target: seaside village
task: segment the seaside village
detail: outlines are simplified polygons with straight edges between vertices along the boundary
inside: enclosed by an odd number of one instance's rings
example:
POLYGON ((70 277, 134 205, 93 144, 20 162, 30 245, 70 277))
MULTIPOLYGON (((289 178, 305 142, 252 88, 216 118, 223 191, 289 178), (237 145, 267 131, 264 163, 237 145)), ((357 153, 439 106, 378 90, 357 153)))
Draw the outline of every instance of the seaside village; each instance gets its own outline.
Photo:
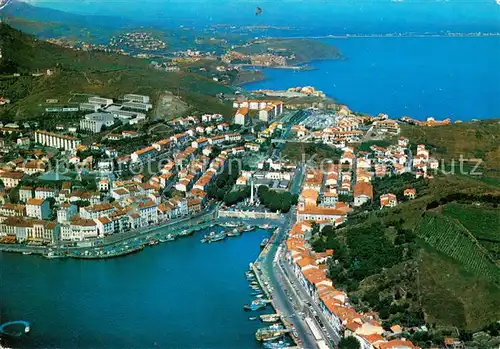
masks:
MULTIPOLYGON (((138 130, 115 131, 112 126, 116 118, 130 125, 140 124, 153 107, 148 96, 126 95, 120 106, 110 98, 92 97, 80 105, 81 110, 90 111, 75 125, 62 126, 50 131, 13 123, 1 124, 0 147, 3 151, 0 162, 1 193, 0 198, 0 243, 40 246, 56 246, 60 244, 89 247, 95 240, 118 234, 129 233, 184 217, 192 216, 217 203, 208 194, 209 188, 230 164, 232 159, 258 155, 260 160, 249 166, 232 185, 236 188, 254 182, 277 191, 289 191, 293 181, 298 180, 297 222, 290 231, 286 242, 287 256, 303 286, 318 303, 333 327, 357 338, 364 349, 416 348, 409 340, 399 339, 402 330, 400 326, 393 326, 390 333, 383 329, 375 313, 360 314, 351 307, 345 293, 335 288, 334 282, 326 277, 326 260, 335 257, 335 251, 314 254, 308 242, 313 222, 323 225, 341 225, 350 212, 374 200, 372 179, 411 172, 418 177, 429 178, 438 165, 424 145, 418 145, 415 155, 410 150, 410 140, 399 136, 400 123, 383 115, 374 117, 354 115, 347 107, 341 106, 326 119, 320 115, 294 120, 284 102, 277 100, 239 100, 234 102, 234 124, 229 126, 222 115, 207 114, 172 120, 167 123, 177 133, 126 154, 94 141, 98 133, 104 139, 127 143, 140 135, 138 130), (323 170, 303 165, 303 174, 296 170, 299 165, 269 155, 269 144, 274 137, 299 142, 321 143, 343 151, 339 163, 328 163, 323 170), (395 138, 395 143, 387 147, 372 146, 366 151, 357 151, 355 146, 368 132, 395 138), (162 164, 153 175, 135 174, 130 170, 147 163, 162 164), (59 178, 50 165, 64 158, 73 170, 59 178), (268 126, 258 130, 247 127, 252 116, 268 126), (129 172, 116 170, 116 166, 124 166, 129 172), (349 196, 353 199, 349 203, 339 199, 349 196), (165 194, 173 191, 178 195, 171 197, 165 194), (95 153, 106 155, 95 159, 95 153)), ((398 205, 398 196, 412 199, 419 195, 414 188, 408 188, 402 193, 388 193, 381 195, 378 204, 381 209, 398 205)))

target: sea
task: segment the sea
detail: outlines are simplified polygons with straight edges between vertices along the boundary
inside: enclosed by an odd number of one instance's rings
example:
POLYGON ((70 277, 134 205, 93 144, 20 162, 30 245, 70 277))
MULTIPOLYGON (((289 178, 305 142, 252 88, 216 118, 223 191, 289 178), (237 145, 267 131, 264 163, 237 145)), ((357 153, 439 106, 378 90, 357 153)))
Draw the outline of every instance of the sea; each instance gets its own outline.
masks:
POLYGON ((249 317, 256 314, 243 311, 243 306, 252 300, 249 283, 245 276, 248 267, 258 256, 262 239, 270 236, 270 231, 258 229, 217 243, 204 244, 199 241, 208 230, 152 247, 148 247, 136 254, 105 260, 46 259, 41 256, 0 253, 0 324, 11 320, 23 320, 31 322, 31 330, 29 334, 18 339, 4 337, 2 343, 10 347, 21 348, 120 348, 261 348, 260 344, 255 340, 255 331, 263 325, 258 321, 250 321, 249 317))
MULTIPOLYGON (((406 115, 421 119, 429 116, 461 120, 500 117, 500 37, 379 37, 324 39, 327 35, 406 33, 500 33, 500 6, 493 0, 450 0, 446 1, 400 0, 164 0, 33 0, 31 4, 88 16, 112 16, 137 28, 137 23, 164 28, 189 28, 208 34, 216 30, 247 30, 249 37, 277 36, 282 37, 307 37, 325 41, 338 47, 346 59, 311 62, 314 70, 298 72, 266 68, 266 80, 246 85, 247 89, 284 89, 296 86, 312 85, 354 110, 373 114, 386 113, 393 117, 406 115), (261 7, 262 13, 256 17, 256 7, 261 7)), ((259 324, 249 320, 242 307, 250 300, 250 291, 244 272, 259 253, 259 244, 267 232, 258 230, 220 243, 200 244, 201 234, 146 249, 140 253, 115 259, 96 261, 68 260, 48 260, 40 257, 0 253, 0 322, 25 319, 33 324, 29 336, 16 340, 7 340, 7 344, 15 347, 34 348, 258 348, 253 335, 259 324)))
MULTIPOLYGON (((244 33, 249 37, 308 37, 337 46, 346 58, 342 61, 332 60, 311 63, 312 71, 265 70, 266 80, 243 86, 248 89, 286 89, 291 87, 309 85, 316 87, 340 103, 346 104, 353 110, 371 114, 385 113, 392 117, 410 116, 421 120, 431 116, 439 119, 468 120, 500 117, 500 105, 497 101, 500 94, 500 6, 495 0, 451 0, 433 1, 411 0, 214 0, 96 0, 29 0, 31 4, 88 16, 114 16, 117 23, 126 20, 131 27, 141 24, 162 28, 193 29, 205 35, 219 31, 244 33), (493 37, 379 37, 337 39, 320 39, 329 35, 375 35, 388 33, 421 35, 430 33, 447 35, 451 33, 472 34, 482 33, 497 34, 493 37), (257 6, 263 11, 260 15, 256 15, 257 6)), ((112 17, 106 17, 106 24, 113 22, 112 17)))

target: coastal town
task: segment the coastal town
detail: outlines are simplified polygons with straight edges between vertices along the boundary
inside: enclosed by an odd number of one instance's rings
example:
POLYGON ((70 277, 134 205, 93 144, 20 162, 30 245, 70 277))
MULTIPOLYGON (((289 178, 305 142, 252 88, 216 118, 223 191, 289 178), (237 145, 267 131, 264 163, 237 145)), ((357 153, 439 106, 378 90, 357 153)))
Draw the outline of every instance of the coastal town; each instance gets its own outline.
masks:
MULTIPOLYGON (((233 102, 234 115, 202 114, 173 119, 149 128, 143 127, 154 107, 151 96, 128 94, 117 100, 101 96, 90 96, 76 107, 82 116, 43 130, 34 122, 1 124, 1 143, 0 250, 26 254, 40 254, 48 258, 111 258, 135 252, 200 230, 223 226, 230 228, 208 234, 201 240, 214 243, 254 228, 276 229, 272 238, 262 242, 266 258, 274 260, 273 268, 300 294, 301 303, 307 303, 310 314, 297 319, 305 324, 300 328, 282 317, 279 296, 273 297, 273 288, 268 281, 258 283, 272 270, 253 269, 248 276, 258 297, 266 295, 269 299, 257 298, 249 308, 252 312, 271 303, 278 315, 271 319, 283 321, 283 326, 274 325, 258 333, 258 338, 265 338, 265 347, 286 347, 275 341, 288 332, 298 347, 306 343, 322 348, 335 347, 341 338, 354 338, 363 349, 418 348, 403 335, 408 329, 395 324, 389 329, 383 327, 376 312, 358 312, 351 304, 345 291, 335 287, 335 280, 329 279, 326 265, 336 260, 335 251, 315 252, 311 246, 312 229, 343 226, 352 213, 372 207, 381 210, 396 207, 400 202, 415 199, 420 193, 410 185, 400 192, 388 192, 375 196, 372 181, 410 174, 416 179, 432 179, 440 164, 423 144, 412 145, 412 140, 400 136, 401 121, 391 119, 383 113, 375 117, 353 113, 346 105, 337 105, 335 110, 291 109, 280 99, 249 99, 240 95, 233 102), (331 159, 291 159, 284 155, 291 147, 300 150, 306 144, 326 147, 331 150, 331 159), (359 146, 375 139, 367 148, 359 146), (382 140, 386 146, 377 145, 377 140, 382 140)), ((316 93, 313 87, 289 89, 289 93, 316 93)), ((436 126, 442 123, 429 119, 422 127, 436 126)), ((297 306, 291 296, 289 302, 297 306)))

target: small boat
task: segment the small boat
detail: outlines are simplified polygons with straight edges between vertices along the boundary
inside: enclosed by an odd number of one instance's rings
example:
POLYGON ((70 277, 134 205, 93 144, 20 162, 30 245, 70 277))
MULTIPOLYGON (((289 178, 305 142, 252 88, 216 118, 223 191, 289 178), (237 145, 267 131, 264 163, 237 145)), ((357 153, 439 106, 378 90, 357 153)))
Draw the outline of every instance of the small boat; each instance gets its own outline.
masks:
POLYGON ((258 318, 256 317, 249 317, 249 320, 252 321, 256 320, 258 318))
POLYGON ((204 237, 205 242, 212 243, 210 242, 215 242, 223 240, 227 237, 226 236, 225 232, 217 233, 214 231, 212 231, 212 232, 204 237))
POLYGON ((266 224, 260 225, 259 228, 262 229, 266 229, 266 230, 271 228, 271 225, 267 223, 266 224))
POLYGON ((276 322, 280 320, 280 315, 278 314, 264 314, 260 316, 261 321, 266 322, 276 322))
POLYGON ((31 252, 23 252, 23 255, 30 255, 33 253, 31 252))
POLYGON ((177 235, 182 236, 188 236, 193 234, 194 232, 194 230, 184 230, 177 235))
POLYGON ((25 333, 29 333, 30 331, 30 325, 27 325, 25 328, 25 333))
POLYGON ((257 294, 256 297, 258 298, 262 298, 264 296, 261 292, 261 294, 257 294))
POLYGON ((281 349, 286 348, 290 346, 290 344, 282 340, 278 340, 280 341, 274 342, 270 341, 263 344, 263 347, 266 349, 281 349))
POLYGON ((268 238, 264 238, 261 243, 260 246, 262 248, 263 248, 268 244, 269 240, 268 238))
POLYGON ((277 339, 285 333, 288 331, 280 324, 274 324, 270 326, 265 328, 258 329, 255 336, 258 341, 271 341, 277 339))
POLYGON ((256 281, 252 281, 251 284, 253 286, 259 286, 259 283, 256 281))
POLYGON ((166 238, 167 241, 174 241, 176 238, 176 236, 172 234, 168 234, 166 238))
POLYGON ((254 226, 248 225, 244 227, 243 230, 244 232, 248 232, 254 230, 255 228, 254 226))
POLYGON ((233 237, 240 236, 241 234, 241 233, 237 228, 230 230, 229 229, 226 233, 226 235, 229 237, 233 237))
POLYGON ((148 242, 149 247, 150 246, 154 246, 159 244, 159 241, 153 238, 148 242))
POLYGON ((61 254, 51 251, 50 251, 45 255, 44 256, 45 258, 54 259, 68 258, 67 257, 67 256, 63 254, 61 254))

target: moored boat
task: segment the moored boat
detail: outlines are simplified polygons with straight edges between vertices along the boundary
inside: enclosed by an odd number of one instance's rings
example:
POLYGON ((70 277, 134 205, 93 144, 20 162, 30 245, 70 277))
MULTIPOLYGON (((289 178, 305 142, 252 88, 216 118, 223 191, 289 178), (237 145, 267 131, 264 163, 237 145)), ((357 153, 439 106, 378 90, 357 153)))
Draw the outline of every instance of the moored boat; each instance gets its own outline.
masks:
POLYGON ((255 335, 257 340, 260 341, 269 341, 277 339, 285 333, 288 331, 280 324, 275 324, 265 328, 258 329, 255 335))
POLYGON ((280 320, 280 315, 278 314, 264 314, 260 316, 261 321, 266 322, 276 322, 280 320))
POLYGON ((268 238, 264 238, 261 243, 260 246, 262 248, 263 248, 268 244, 269 240, 268 238))

